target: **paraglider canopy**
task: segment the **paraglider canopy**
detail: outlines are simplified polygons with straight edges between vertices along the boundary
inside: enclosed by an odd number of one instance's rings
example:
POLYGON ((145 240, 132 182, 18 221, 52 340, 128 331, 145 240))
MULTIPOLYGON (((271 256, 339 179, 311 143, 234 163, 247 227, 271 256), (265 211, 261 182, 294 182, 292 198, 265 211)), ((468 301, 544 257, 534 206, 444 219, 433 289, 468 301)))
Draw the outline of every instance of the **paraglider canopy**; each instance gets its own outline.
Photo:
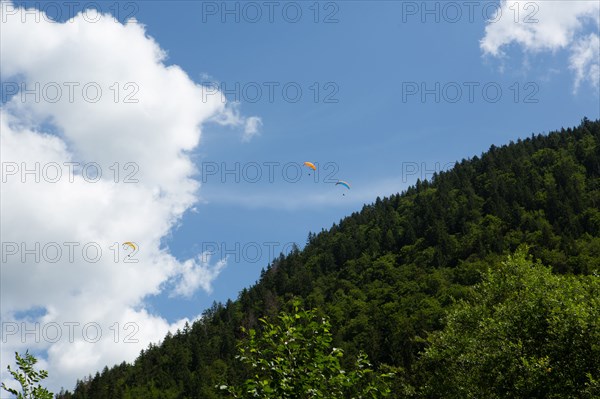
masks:
MULTIPOLYGON (((304 161, 303 165, 313 170, 314 171, 316 171, 316 166, 311 162, 307 162, 309 161, 305 162, 304 161)), ((308 175, 310 176, 310 172, 308 175)))
POLYGON ((132 242, 124 242, 123 245, 126 245, 130 247, 134 250, 136 250, 137 249, 134 243, 132 242))
POLYGON ((134 252, 130 253, 132 254, 127 255, 128 259, 137 249, 137 247, 133 242, 127 241, 129 242, 125 242, 121 245, 130 247, 134 252))
MULTIPOLYGON (((345 181, 340 180, 334 185, 340 185, 346 187, 349 191, 350 189, 350 184, 345 181)), ((342 195, 345 196, 345 194, 342 195)))
POLYGON ((303 165, 308 167, 314 171, 316 170, 316 166, 313 163, 309 162, 304 162, 304 164, 303 165))
POLYGON ((337 185, 341 185, 347 188, 348 189, 350 189, 350 187, 349 183, 340 180, 336 183, 336 187, 337 185))

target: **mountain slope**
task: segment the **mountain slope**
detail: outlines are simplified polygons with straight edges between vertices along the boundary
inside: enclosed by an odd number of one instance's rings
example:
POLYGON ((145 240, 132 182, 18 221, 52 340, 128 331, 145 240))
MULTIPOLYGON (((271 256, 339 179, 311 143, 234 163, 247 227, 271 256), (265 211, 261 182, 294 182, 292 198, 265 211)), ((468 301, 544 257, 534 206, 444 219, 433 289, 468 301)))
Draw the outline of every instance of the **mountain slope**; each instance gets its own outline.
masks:
POLYGON ((558 273, 589 274, 600 270, 600 122, 584 120, 579 127, 536 136, 500 147, 492 146, 486 154, 456 164, 452 170, 434 176, 431 181, 420 182, 401 194, 379 199, 319 234, 310 234, 305 248, 277 258, 262 274, 258 284, 241 292, 237 301, 213 305, 199 321, 143 351, 133 365, 122 364, 79 382, 73 393, 61 393, 60 398, 114 399, 119 398, 221 398, 213 386, 224 381, 239 381, 245 377, 234 358, 236 339, 241 337, 240 326, 256 327, 258 317, 275 314, 291 297, 302 297, 306 307, 316 307, 328 315, 334 327, 335 345, 344 349, 351 360, 362 348, 375 364, 390 364, 410 371, 424 345, 426 333, 442 329, 444 312, 455 300, 464 297, 469 287, 480 280, 481 272, 524 243, 529 244, 531 254, 558 273))

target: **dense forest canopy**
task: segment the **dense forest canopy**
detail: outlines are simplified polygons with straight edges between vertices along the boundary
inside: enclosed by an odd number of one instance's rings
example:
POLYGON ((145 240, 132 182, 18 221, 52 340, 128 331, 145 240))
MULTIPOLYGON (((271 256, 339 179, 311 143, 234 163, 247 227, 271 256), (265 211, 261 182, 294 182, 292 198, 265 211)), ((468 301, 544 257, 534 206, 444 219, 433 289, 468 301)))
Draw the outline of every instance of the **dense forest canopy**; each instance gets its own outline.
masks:
MULTIPOLYGON (((533 263, 540 262, 552 269, 542 276, 549 281, 535 289, 532 298, 556 284, 552 277, 580 276, 597 282, 600 262, 600 122, 584 119, 578 127, 531 137, 499 147, 493 146, 484 154, 456 163, 451 170, 434 175, 431 181, 420 181, 400 194, 376 201, 318 234, 310 233, 305 247, 280 256, 267 267, 255 285, 242 291, 237 300, 215 305, 204 312, 201 319, 144 350, 133 364, 121 364, 79 381, 73 392, 61 392, 58 397, 64 399, 117 399, 220 398, 228 395, 215 387, 224 382, 238 384, 245 380, 247 371, 235 359, 237 342, 244 337, 243 329, 260 328, 259 318, 276 316, 294 298, 301 298, 306 308, 317 309, 331 321, 333 345, 344 350, 344 367, 353 365, 360 353, 364 351, 375 367, 394 367, 402 377, 404 386, 425 387, 412 393, 433 396, 441 389, 447 389, 451 398, 458 383, 460 364, 443 361, 444 356, 457 356, 461 352, 449 344, 458 330, 468 324, 464 317, 477 310, 454 310, 458 301, 472 299, 472 288, 520 247, 526 244, 533 263), (448 368, 447 378, 434 387, 428 377, 440 372, 439 367, 448 368), (435 353, 429 349, 433 338, 439 347, 435 353)), ((552 369, 547 360, 542 357, 536 360, 540 370, 552 369)), ((554 375, 539 373, 558 387, 562 380, 554 375)), ((583 292, 575 283, 563 292, 583 292)), ((565 337, 558 322, 555 340, 565 337)), ((561 353, 561 348, 548 348, 548 354, 561 353)), ((596 375, 580 383, 589 387, 596 375)), ((544 309, 551 313, 554 305, 546 304, 544 309)), ((498 327, 497 334, 512 334, 498 327)), ((459 342, 467 352, 468 343, 459 342)), ((500 398, 502 389, 492 393, 500 398)), ((541 335, 547 326, 538 326, 541 335)), ((495 358, 490 347, 490 363, 495 358)), ((523 254, 519 263, 527 262, 523 254)))

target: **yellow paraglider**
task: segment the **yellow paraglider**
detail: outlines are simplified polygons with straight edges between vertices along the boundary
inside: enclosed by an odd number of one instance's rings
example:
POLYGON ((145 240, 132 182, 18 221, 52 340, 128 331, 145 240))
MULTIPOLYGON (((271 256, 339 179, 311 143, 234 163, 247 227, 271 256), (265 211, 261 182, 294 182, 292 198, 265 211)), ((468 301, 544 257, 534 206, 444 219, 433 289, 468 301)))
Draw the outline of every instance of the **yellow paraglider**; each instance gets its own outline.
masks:
POLYGON ((138 247, 132 242, 131 242, 127 241, 129 242, 125 242, 121 245, 130 247, 132 250, 132 251, 128 256, 127 254, 127 258, 129 258, 137 251, 138 247))
POLYGON ((123 245, 126 245, 130 247, 135 251, 137 249, 136 245, 132 242, 124 242, 123 245))

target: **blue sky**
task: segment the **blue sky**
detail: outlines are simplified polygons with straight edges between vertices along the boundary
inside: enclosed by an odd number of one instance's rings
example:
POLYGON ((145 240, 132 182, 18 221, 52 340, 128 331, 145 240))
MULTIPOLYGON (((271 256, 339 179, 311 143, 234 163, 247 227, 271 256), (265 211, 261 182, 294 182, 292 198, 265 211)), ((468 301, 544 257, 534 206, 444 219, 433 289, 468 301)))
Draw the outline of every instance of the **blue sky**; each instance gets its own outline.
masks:
MULTIPOLYGON (((53 154, 59 159, 136 160, 140 165, 141 187, 115 192, 111 186, 94 186, 93 194, 77 185, 66 186, 68 194, 43 195, 34 190, 37 208, 47 211, 38 221, 27 206, 27 186, 6 197, 3 212, 19 215, 3 221, 4 241, 32 239, 31 230, 51 233, 58 237, 108 237, 139 241, 144 269, 113 269, 114 264, 50 274, 39 264, 40 284, 13 289, 20 297, 8 298, 8 286, 3 286, 2 320, 67 320, 91 315, 110 325, 116 320, 135 320, 142 324, 140 347, 157 340, 184 320, 195 318, 214 301, 234 300, 242 288, 252 285, 269 262, 292 243, 304 246, 308 233, 324 230, 377 198, 400 192, 420 178, 430 178, 433 171, 445 170, 455 162, 519 138, 579 124, 582 118, 600 119, 599 6, 593 2, 482 2, 470 12, 464 2, 357 1, 326 2, 275 2, 272 17, 265 2, 156 1, 96 2, 102 12, 117 15, 120 22, 132 15, 131 30, 82 21, 70 25, 69 18, 94 4, 82 1, 70 14, 67 2, 14 2, 39 9, 62 23, 20 21, 17 14, 3 29, 3 57, 2 116, 21 123, 7 124, 2 156, 19 161, 17 154, 53 154), (103 104, 95 108, 81 101, 70 104, 19 104, 8 91, 7 81, 90 80, 113 82, 117 76, 139 83, 140 108, 123 104, 103 104), (19 142, 13 126, 29 126, 35 140, 19 142), (225 92, 228 106, 218 109, 216 86, 225 92), (145 57, 159 46, 167 58, 149 60, 145 57), (75 198, 66 207, 72 226, 62 225, 65 199, 75 198), (208 269, 193 259, 212 251, 208 269), (189 176, 180 158, 191 161, 197 172, 189 176), (203 131, 197 146, 194 142, 195 120, 203 131), (301 165, 307 160, 318 165, 317 175, 301 165), (351 191, 334 184, 338 179, 350 182, 351 191), (195 85, 207 86, 200 102, 195 85), (142 143, 128 148, 114 143, 142 143), (61 279, 56 288, 46 281, 61 279), (173 178, 162 172, 173 167, 173 178), (223 268, 213 266, 224 258, 223 268), (177 285, 179 276, 188 286, 177 285), (109 210, 111 198, 117 205, 109 210)), ((93 351, 104 355, 81 354, 79 367, 69 365, 69 346, 40 345, 35 352, 49 354, 44 361, 57 377, 51 384, 69 387, 84 371, 135 358, 139 347, 113 349, 105 345, 93 351)), ((3 268, 3 281, 9 281, 13 269, 3 268)), ((3 355, 23 346, 3 346, 3 355)))
MULTIPOLYGON (((417 178, 430 176, 429 170, 446 167, 448 163, 485 152, 491 144, 501 144, 536 133, 578 124, 582 117, 598 118, 600 108, 597 89, 587 86, 573 94, 573 75, 567 68, 566 51, 529 55, 516 45, 509 49, 506 61, 484 56, 479 46, 486 24, 479 12, 470 23, 466 14, 457 24, 444 20, 444 14, 426 16, 428 23, 422 23, 420 15, 404 15, 401 2, 337 2, 337 8, 321 6, 321 17, 334 12, 337 23, 314 23, 314 10, 302 2, 303 19, 294 25, 275 12, 272 24, 265 13, 258 24, 247 21, 255 15, 239 11, 239 23, 229 14, 224 24, 221 15, 203 14, 203 4, 185 1, 169 3, 149 2, 141 5, 137 18, 148 26, 148 33, 169 51, 169 62, 182 66, 192 78, 203 81, 206 73, 235 92, 236 84, 251 91, 254 82, 263 86, 262 96, 254 103, 242 100, 241 111, 262 117, 261 135, 248 143, 240 142, 236 130, 206 128, 198 157, 199 162, 225 162, 228 167, 254 162, 333 162, 339 166, 338 177, 352 182, 353 192, 343 199, 331 184, 302 185, 286 182, 280 173, 273 184, 235 182, 234 175, 226 175, 224 180, 211 175, 202 189, 208 203, 197 206, 198 214, 188 213, 167 244, 176 253, 184 253, 201 242, 223 244, 228 250, 260 243, 264 254, 261 262, 250 263, 229 258, 228 266, 215 282, 213 294, 198 293, 193 300, 155 300, 154 305, 162 312, 180 317, 196 307, 236 297, 238 291, 258 279, 260 269, 269 262, 267 242, 304 244, 308 231, 319 231, 360 208, 363 202, 400 191, 417 178), (303 97, 297 104, 286 101, 281 90, 275 89, 272 103, 263 82, 298 83, 303 88, 303 97), (419 93, 402 98, 403 90, 425 83, 430 90, 439 82, 440 101, 436 104, 434 93, 422 100, 419 93), (318 193, 329 196, 329 201, 296 205, 298 198, 318 193), (324 103, 324 96, 334 91, 323 87, 330 81, 340 90, 332 96, 338 103, 324 103), (316 81, 323 92, 321 101, 315 102, 310 86, 316 81), (449 102, 457 96, 453 82, 461 87, 463 97, 456 103, 449 102), (499 102, 493 103, 496 85, 503 90, 499 102), (467 82, 474 82, 473 101, 469 102, 469 87, 467 82), (486 94, 483 85, 493 84, 486 94), (287 201, 295 204, 285 210, 287 201), (353 198, 354 190, 362 192, 353 198)), ((255 92, 248 92, 248 100, 253 100, 255 92)))

